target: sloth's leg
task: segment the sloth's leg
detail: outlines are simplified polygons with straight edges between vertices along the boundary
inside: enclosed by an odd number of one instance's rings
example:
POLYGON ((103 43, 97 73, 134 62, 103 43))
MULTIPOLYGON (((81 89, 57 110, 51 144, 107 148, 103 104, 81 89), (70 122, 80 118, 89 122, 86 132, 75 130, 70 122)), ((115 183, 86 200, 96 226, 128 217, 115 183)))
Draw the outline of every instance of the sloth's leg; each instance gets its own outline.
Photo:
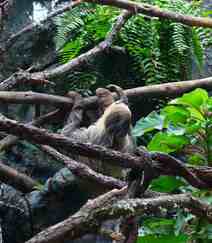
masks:
POLYGON ((82 121, 83 113, 83 100, 82 96, 79 93, 71 91, 67 94, 68 97, 73 99, 74 100, 74 104, 72 109, 69 115, 64 127, 61 131, 61 134, 69 137, 71 133, 75 131, 76 129, 80 128, 80 126, 82 121))

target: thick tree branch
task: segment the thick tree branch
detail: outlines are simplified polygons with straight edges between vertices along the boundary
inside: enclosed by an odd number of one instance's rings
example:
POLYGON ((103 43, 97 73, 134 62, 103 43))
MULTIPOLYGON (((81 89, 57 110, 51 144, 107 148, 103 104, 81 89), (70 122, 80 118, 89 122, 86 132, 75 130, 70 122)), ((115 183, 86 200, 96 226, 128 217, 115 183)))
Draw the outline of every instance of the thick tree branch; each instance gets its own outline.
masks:
POLYGON ((0 102, 9 103, 24 104, 44 104, 53 105, 59 107, 64 107, 64 105, 71 108, 73 104, 72 100, 69 98, 65 98, 67 97, 53 95, 41 93, 37 93, 30 91, 25 92, 5 91, 0 91, 0 102))
POLYGON ((54 83, 47 81, 49 80, 34 79, 31 74, 31 73, 27 71, 22 70, 13 74, 8 78, 0 83, 0 89, 1 91, 5 91, 10 90, 20 84, 36 84, 38 85, 43 84, 41 85, 46 84, 55 85, 54 83))
MULTIPOLYGON (((77 142, 70 139, 61 135, 57 134, 50 133, 43 129, 39 129, 35 127, 29 125, 25 125, 9 119, 3 117, 0 121, 0 131, 4 131, 14 135, 18 136, 23 139, 25 139, 33 143, 48 145, 60 151, 66 150, 70 153, 88 157, 100 160, 118 166, 143 170, 146 164, 152 156, 152 155, 145 152, 139 154, 139 157, 133 156, 129 154, 105 148, 101 146, 77 142)), ((210 188, 212 185, 208 181, 202 180, 198 178, 194 171, 192 171, 185 166, 184 164, 170 156, 164 161, 160 160, 161 156, 157 157, 157 153, 153 155, 153 159, 158 159, 154 164, 153 160, 153 168, 161 174, 170 175, 175 175, 178 170, 178 174, 184 178, 192 185, 199 188, 210 188), (168 164, 165 163, 167 160, 168 164)), ((207 177, 211 178, 212 174, 208 174, 207 177)))
POLYGON ((189 16, 178 13, 160 9, 159 7, 147 4, 140 3, 126 0, 100 0, 102 1, 96 0, 86 0, 86 2, 94 2, 98 4, 113 6, 130 11, 134 14, 140 13, 149 16, 154 17, 158 17, 162 19, 168 19, 185 24, 191 26, 199 26, 212 28, 212 19, 210 18, 197 17, 189 16))
MULTIPOLYGON (((129 99, 135 99, 149 97, 147 98, 160 97, 174 97, 186 92, 190 91, 198 87, 203 88, 207 90, 212 90, 212 77, 204 78, 205 79, 183 81, 166 83, 165 84, 153 85, 125 90, 125 94, 127 95, 129 99)), ((5 103, 26 104, 44 104, 53 105, 59 107, 72 107, 73 101, 69 98, 41 93, 31 92, 32 91, 26 92, 2 91, 0 91, 0 101, 5 103)), ((97 96, 92 96, 94 97, 85 98, 83 103, 84 103, 86 108, 93 107, 97 104, 97 96)))
POLYGON ((102 174, 96 172, 86 165, 76 161, 60 153, 56 150, 46 145, 41 145, 40 147, 42 151, 44 151, 55 159, 62 162, 66 167, 70 169, 73 174, 78 177, 87 181, 97 184, 101 186, 101 190, 104 191, 104 188, 108 190, 110 190, 114 188, 120 189, 127 185, 126 184, 126 183, 122 181, 109 176, 106 176, 102 174))
POLYGON ((113 163, 120 166, 130 168, 141 168, 142 166, 140 159, 129 154, 124 154, 118 151, 113 150, 109 150, 105 148, 98 145, 94 145, 82 143, 77 142, 73 140, 59 134, 51 133, 44 129, 40 129, 30 125, 25 125, 4 117, 1 117, 0 122, 0 131, 5 131, 9 133, 17 136, 23 139, 25 139, 31 142, 40 144, 49 145, 56 149, 60 150, 64 150, 80 155, 102 160, 106 162, 113 163))
POLYGON ((31 192, 35 186, 39 185, 38 184, 37 182, 28 176, 19 172, 16 170, 8 166, 3 164, 1 160, 0 162, 0 181, 15 187, 17 189, 23 192, 31 192))
POLYGON ((82 66, 82 65, 87 63, 90 59, 95 57, 103 52, 108 50, 111 46, 116 37, 120 30, 126 22, 130 17, 131 13, 127 11, 123 11, 117 18, 117 19, 113 26, 111 31, 107 34, 106 39, 90 50, 83 54, 73 59, 67 63, 63 65, 58 66, 58 67, 48 71, 45 71, 32 74, 34 78, 43 80, 50 79, 63 75, 77 67, 82 66))
MULTIPOLYGON (((118 33, 122 27, 131 15, 131 13, 127 11, 123 11, 123 13, 118 16, 116 21, 113 26, 111 31, 107 34, 106 39, 93 48, 87 52, 73 59, 69 62, 56 68, 47 71, 31 73, 27 72, 28 71, 23 72, 19 72, 13 75, 6 80, 2 82, 2 90, 7 90, 21 82, 40 82, 47 83, 49 79, 55 78, 55 77, 66 74, 66 73, 75 68, 87 63, 89 59, 93 58, 103 52, 108 50, 110 48, 118 33)), ((18 37, 35 27, 31 26, 27 27, 21 31, 21 32, 10 38, 11 39, 7 42, 11 45, 18 37)), ((79 5, 80 0, 73 3, 74 6, 79 5)), ((50 16, 57 16, 54 13, 50 16)), ((68 8, 73 7, 71 4, 68 8)), ((57 10, 61 13, 63 11, 57 10)), ((36 26, 40 26, 37 23, 36 26)), ((1 90, 1 85, 0 88, 1 90)))
POLYGON ((183 194, 168 196, 162 196, 157 198, 143 199, 138 199, 118 200, 126 194, 126 188, 119 190, 114 190, 102 195, 95 199, 90 201, 75 214, 67 219, 41 232, 26 243, 48 243, 65 242, 65 240, 72 240, 81 236, 89 232, 96 232, 101 223, 105 220, 122 216, 128 217, 133 216, 143 216, 148 215, 157 216, 160 211, 163 215, 165 210, 166 214, 171 210, 180 208, 183 210, 189 211, 196 216, 206 218, 210 222, 212 222, 212 207, 187 194, 183 194))
MULTIPOLYGON (((62 110, 56 110, 42 116, 33 121, 28 123, 28 125, 40 126, 46 123, 48 123, 49 124, 51 122, 57 121, 57 122, 62 120, 63 119, 65 114, 64 110, 60 109, 62 110)), ((7 136, 1 140, 0 141, 0 151, 6 150, 7 149, 18 142, 19 138, 13 135, 9 135, 7 136)))

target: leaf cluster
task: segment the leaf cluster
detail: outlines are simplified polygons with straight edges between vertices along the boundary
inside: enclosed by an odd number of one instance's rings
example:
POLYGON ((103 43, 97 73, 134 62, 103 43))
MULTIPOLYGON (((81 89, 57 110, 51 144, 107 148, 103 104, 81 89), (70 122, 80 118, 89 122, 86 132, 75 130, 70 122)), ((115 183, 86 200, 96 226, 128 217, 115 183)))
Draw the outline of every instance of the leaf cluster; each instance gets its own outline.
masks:
POLYGON ((148 116, 139 120, 134 128, 133 133, 135 137, 139 137, 149 132, 156 131, 151 139, 148 143, 147 147, 149 151, 158 151, 168 153, 174 153, 185 157, 187 161, 193 164, 203 164, 212 165, 212 99, 205 90, 199 88, 195 90, 171 101, 170 101, 168 105, 162 109, 159 113, 155 112, 150 113, 148 116))
MULTIPOLYGON (((204 52, 207 47, 211 45, 211 30, 202 28, 193 28, 166 20, 160 20, 157 18, 150 18, 139 14, 130 18, 122 30, 115 44, 123 47, 128 51, 129 64, 128 68, 135 81, 134 85, 149 84, 189 79, 193 68, 201 69, 204 64, 204 52)), ((93 47, 105 38, 106 34, 110 29, 120 11, 110 7, 83 3, 69 12, 56 19, 57 31, 56 42, 61 63, 65 63, 93 47)), ((186 2, 182 0, 176 0, 172 1, 166 0, 146 0, 145 2, 159 6, 163 9, 167 9, 176 12, 197 16, 210 14, 201 9, 198 3, 194 2, 186 2)), ((95 82, 104 79, 100 73, 95 81, 94 77, 95 82)), ((81 84, 85 80, 82 78, 81 84)))

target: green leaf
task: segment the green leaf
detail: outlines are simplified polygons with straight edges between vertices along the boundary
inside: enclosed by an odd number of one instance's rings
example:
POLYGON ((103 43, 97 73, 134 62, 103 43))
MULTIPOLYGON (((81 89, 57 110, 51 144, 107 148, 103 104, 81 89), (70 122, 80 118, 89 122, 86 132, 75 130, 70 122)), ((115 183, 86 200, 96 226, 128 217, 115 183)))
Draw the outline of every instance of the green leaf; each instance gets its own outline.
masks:
POLYGON ((157 179, 154 179, 151 184, 151 189, 156 191, 163 192, 172 192, 180 187, 185 185, 182 180, 174 177, 168 176, 161 176, 157 179))
POLYGON ((133 129, 132 133, 134 137, 139 137, 146 133, 156 129, 158 130, 162 130, 163 128, 164 120, 164 116, 158 114, 157 112, 153 111, 147 117, 143 118, 138 121, 133 129))
POLYGON ((200 111, 193 107, 189 107, 187 108, 190 113, 191 117, 192 118, 203 121, 204 120, 205 120, 204 116, 202 115, 200 111))
POLYGON ((201 108, 201 106, 203 106, 207 103, 208 99, 208 94, 206 90, 199 88, 198 88, 193 91, 185 94, 181 97, 174 100, 169 103, 171 104, 175 104, 189 106, 194 108, 198 110, 198 111, 202 111, 201 108))
POLYGON ((190 112, 185 108, 180 106, 167 105, 163 110, 162 108, 161 114, 165 116, 165 120, 166 122, 170 122, 175 125, 176 124, 181 123, 185 123, 190 116, 190 112))
POLYGON ((203 124, 199 121, 193 120, 194 119, 190 120, 187 124, 186 123, 184 127, 186 130, 186 134, 193 134, 197 132, 198 132, 202 125, 203 124))
POLYGON ((208 16, 212 15, 212 10, 205 10, 207 11, 203 11, 202 14, 203 17, 210 17, 208 16))
POLYGON ((181 209, 178 209, 177 214, 176 222, 175 227, 175 234, 178 235, 179 235, 185 224, 190 220, 194 218, 195 217, 191 214, 188 214, 184 215, 184 212, 183 214, 181 209))
POLYGON ((194 165, 198 165, 198 166, 202 165, 200 166, 206 165, 207 161, 205 157, 202 155, 198 153, 196 153, 188 157, 188 163, 194 165))
POLYGON ((147 148, 149 151, 156 151, 168 153, 176 151, 180 149, 185 145, 189 143, 188 139, 187 138, 183 136, 179 136, 166 133, 158 132, 158 133, 154 135, 154 136, 148 145, 147 148))
POLYGON ((177 135, 184 135, 186 131, 186 129, 182 127, 173 126, 172 124, 169 124, 167 128, 167 132, 170 134, 177 135))
POLYGON ((168 235, 160 236, 150 235, 139 237, 138 238, 137 243, 187 243, 188 238, 189 237, 183 234, 177 236, 173 235, 168 235))

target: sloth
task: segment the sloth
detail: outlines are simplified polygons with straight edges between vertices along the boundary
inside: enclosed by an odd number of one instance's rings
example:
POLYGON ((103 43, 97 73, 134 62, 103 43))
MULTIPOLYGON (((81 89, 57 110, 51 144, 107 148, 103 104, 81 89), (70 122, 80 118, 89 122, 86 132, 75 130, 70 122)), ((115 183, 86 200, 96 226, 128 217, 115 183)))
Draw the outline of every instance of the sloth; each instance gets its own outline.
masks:
MULTIPOLYGON (((74 99, 74 105, 65 125, 61 132, 62 135, 66 136, 75 140, 79 142, 88 143, 104 146, 104 147, 120 151, 122 152, 133 153, 135 148, 135 145, 131 135, 131 119, 132 115, 128 105, 128 100, 122 89, 116 85, 110 85, 106 88, 100 88, 96 90, 96 94, 98 99, 99 110, 100 116, 98 120, 94 123, 87 127, 80 127, 82 122, 83 114, 83 99, 81 95, 75 92, 69 92, 68 96, 74 99), (111 91, 115 91, 117 94, 119 100, 115 101, 111 92, 111 91)), ((85 163, 93 169, 98 172, 108 175, 120 178, 123 178, 124 174, 122 169, 120 167, 106 164, 100 161, 95 160, 86 158, 81 156, 70 156, 75 159, 85 163)))

